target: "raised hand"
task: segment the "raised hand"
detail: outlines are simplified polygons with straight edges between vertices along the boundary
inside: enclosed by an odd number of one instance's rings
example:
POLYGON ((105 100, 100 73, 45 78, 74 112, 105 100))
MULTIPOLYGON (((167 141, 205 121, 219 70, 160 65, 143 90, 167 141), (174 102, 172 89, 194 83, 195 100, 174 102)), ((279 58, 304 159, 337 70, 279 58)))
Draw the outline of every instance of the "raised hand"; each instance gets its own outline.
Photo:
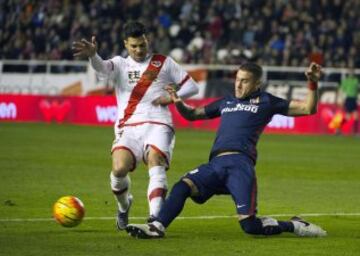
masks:
POLYGON ((319 81, 322 74, 321 68, 322 67, 314 62, 313 61, 305 72, 307 79, 313 82, 317 82, 319 81))
POLYGON ((181 98, 177 95, 176 91, 177 93, 177 86, 172 84, 168 85, 166 85, 164 89, 168 92, 171 100, 175 103, 181 101, 181 98))
POLYGON ((87 41, 86 39, 82 39, 79 41, 77 41, 73 42, 72 49, 74 53, 74 57, 78 57, 87 58, 91 57, 95 55, 97 50, 97 44, 95 36, 92 36, 91 41, 92 42, 87 41))
POLYGON ((178 89, 176 84, 171 84, 167 85, 163 88, 170 94, 167 96, 161 96, 156 99, 151 103, 154 105, 160 105, 165 106, 170 104, 174 102, 177 102, 181 100, 177 95, 176 93, 177 89, 178 89))

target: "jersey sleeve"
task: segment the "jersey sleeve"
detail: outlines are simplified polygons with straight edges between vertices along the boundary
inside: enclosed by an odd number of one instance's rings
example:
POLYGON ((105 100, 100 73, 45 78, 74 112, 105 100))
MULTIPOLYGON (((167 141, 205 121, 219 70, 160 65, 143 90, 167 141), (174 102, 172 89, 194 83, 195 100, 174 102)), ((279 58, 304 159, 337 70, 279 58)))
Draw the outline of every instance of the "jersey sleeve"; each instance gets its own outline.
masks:
POLYGON ((209 118, 215 118, 220 116, 221 114, 221 104, 223 100, 223 98, 220 99, 215 101, 209 104, 204 107, 206 116, 209 118))
POLYGON ((184 99, 194 95, 198 93, 199 89, 196 83, 184 69, 170 57, 167 57, 168 73, 169 73, 171 82, 177 84, 180 88, 177 93, 179 97, 183 98, 184 99))
POLYGON ((279 114, 286 115, 288 112, 290 101, 277 97, 273 95, 269 94, 270 98, 270 103, 272 110, 273 114, 279 114))
POLYGON ((92 66, 95 70, 97 74, 100 78, 113 78, 115 73, 120 71, 118 70, 120 70, 121 57, 117 56, 111 59, 105 60, 104 60, 97 54, 89 59, 92 66))

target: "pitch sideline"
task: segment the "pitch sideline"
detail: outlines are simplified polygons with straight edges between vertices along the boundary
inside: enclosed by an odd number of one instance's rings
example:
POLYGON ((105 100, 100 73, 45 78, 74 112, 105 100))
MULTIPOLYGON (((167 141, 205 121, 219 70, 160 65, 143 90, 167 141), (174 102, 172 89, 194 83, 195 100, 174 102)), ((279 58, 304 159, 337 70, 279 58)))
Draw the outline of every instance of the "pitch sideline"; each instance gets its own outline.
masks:
MULTIPOLYGON (((303 214, 273 214, 265 215, 263 216, 276 217, 290 217, 294 216, 311 217, 321 217, 325 216, 327 217, 332 216, 337 217, 335 216, 342 217, 340 216, 356 217, 360 217, 360 213, 305 213, 303 214)), ((36 222, 49 221, 53 221, 53 218, 1 218, 0 222, 36 222)), ((184 217, 180 216, 175 219, 179 220, 205 220, 218 219, 231 218, 235 218, 238 216, 234 215, 229 215, 231 216, 194 216, 184 217)), ((84 219, 85 221, 90 220, 113 220, 116 218, 114 217, 85 217, 84 219)), ((128 219, 132 220, 136 220, 145 219, 148 217, 131 217, 128 219)))

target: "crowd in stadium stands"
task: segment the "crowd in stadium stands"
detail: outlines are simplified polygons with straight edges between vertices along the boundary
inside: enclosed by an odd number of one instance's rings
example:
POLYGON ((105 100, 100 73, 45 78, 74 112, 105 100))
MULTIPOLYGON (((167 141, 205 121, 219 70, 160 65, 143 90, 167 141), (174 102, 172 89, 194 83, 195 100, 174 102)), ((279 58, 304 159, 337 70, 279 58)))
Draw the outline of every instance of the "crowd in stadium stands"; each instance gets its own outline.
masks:
POLYGON ((177 61, 185 63, 223 64, 238 64, 246 60, 252 60, 264 65, 307 66, 310 59, 326 67, 360 67, 360 1, 356 0, 270 0, 186 0, 182 1, 174 0, 91 0, 57 0, 45 1, 23 0, 0 1, 0 59, 29 59, 52 60, 73 59, 70 43, 83 37, 89 39, 93 34, 97 36, 101 57, 106 58, 125 53, 120 33, 123 25, 128 20, 139 19, 149 26, 153 51, 172 55, 177 61))

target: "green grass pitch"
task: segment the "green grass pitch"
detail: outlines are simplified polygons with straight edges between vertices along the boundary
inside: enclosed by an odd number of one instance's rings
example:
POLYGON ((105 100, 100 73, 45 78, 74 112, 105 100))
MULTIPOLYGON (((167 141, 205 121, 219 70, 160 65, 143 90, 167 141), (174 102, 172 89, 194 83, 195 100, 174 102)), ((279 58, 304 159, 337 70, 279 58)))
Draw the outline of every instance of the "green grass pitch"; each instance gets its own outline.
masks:
MULTIPOLYGON (((320 225, 329 232, 327 238, 299 238, 290 233, 272 237, 256 237, 245 235, 241 230, 235 216, 235 209, 229 196, 216 196, 204 205, 197 205, 188 200, 180 219, 175 220, 167 231, 166 238, 162 240, 137 240, 115 230, 115 204, 109 188, 109 173, 112 164, 109 151, 113 136, 112 127, 97 127, 45 124, 0 123, 0 254, 5 256, 30 255, 38 256, 45 255, 126 255, 262 255, 360 255, 360 137, 262 135, 259 145, 259 157, 257 166, 259 215, 274 215, 283 220, 294 214, 303 214, 306 219, 320 225), (51 219, 53 203, 62 195, 76 195, 85 203, 86 217, 77 228, 63 228, 51 219)), ((214 138, 214 132, 179 130, 171 168, 168 173, 170 187, 186 172, 207 161, 209 151, 214 138)), ((148 175, 142 164, 132 175, 132 192, 135 198, 131 213, 131 222, 143 223, 148 214, 146 195, 148 175)))

